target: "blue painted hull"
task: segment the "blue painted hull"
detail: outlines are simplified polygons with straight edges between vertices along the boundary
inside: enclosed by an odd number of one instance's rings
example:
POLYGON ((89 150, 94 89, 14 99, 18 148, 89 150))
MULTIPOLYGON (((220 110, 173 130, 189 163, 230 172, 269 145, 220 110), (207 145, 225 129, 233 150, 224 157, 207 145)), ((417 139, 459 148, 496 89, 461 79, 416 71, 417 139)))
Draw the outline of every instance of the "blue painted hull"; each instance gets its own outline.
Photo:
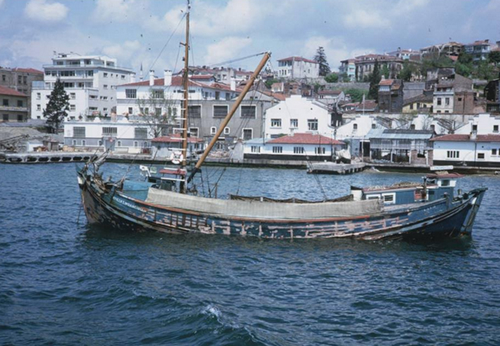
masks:
POLYGON ((125 195, 113 187, 106 187, 101 183, 96 183, 91 176, 79 175, 81 192, 85 213, 90 223, 104 224, 115 228, 142 231, 155 231, 173 233, 197 233, 235 235, 282 239, 323 238, 358 238, 370 240, 393 238, 415 239, 420 238, 429 239, 445 237, 457 237, 471 233, 474 220, 486 189, 476 189, 457 199, 441 199, 436 201, 388 208, 379 214, 350 217, 323 218, 307 220, 266 220, 244 217, 209 215, 181 209, 156 205, 125 195))

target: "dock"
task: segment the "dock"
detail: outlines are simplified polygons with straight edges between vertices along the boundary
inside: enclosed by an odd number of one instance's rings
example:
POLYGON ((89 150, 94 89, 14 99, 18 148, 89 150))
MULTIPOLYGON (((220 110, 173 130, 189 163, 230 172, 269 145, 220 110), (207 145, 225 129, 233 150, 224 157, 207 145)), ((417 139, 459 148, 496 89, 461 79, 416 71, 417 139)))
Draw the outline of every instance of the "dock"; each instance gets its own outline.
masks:
POLYGON ((308 168, 308 173, 315 174, 338 174, 342 175, 347 174, 352 174, 364 170, 366 163, 349 163, 349 164, 329 162, 316 162, 310 164, 308 168))

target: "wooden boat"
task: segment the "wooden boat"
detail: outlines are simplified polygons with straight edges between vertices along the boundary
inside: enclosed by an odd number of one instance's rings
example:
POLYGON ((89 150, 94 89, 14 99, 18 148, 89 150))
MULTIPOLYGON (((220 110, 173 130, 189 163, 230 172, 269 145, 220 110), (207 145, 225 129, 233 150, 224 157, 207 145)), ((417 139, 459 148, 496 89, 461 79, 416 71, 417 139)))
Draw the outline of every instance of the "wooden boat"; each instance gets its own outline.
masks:
MULTIPOLYGON (((223 130, 240 104, 242 99, 269 58, 269 53, 265 53, 264 57, 226 118, 222 122, 219 129, 189 175, 183 159, 179 168, 160 171, 161 176, 156 176, 146 171, 146 181, 133 181, 124 179, 117 182, 104 181, 98 169, 106 157, 91 160, 77 174, 85 213, 89 222, 121 229, 175 233, 195 233, 235 235, 285 239, 351 237, 371 240, 389 238, 421 238, 456 237, 471 233, 474 221, 486 189, 482 188, 454 195, 454 189, 457 176, 448 174, 427 176, 421 184, 402 184, 385 187, 351 188, 351 194, 340 199, 316 202, 293 200, 282 201, 269 198, 233 196, 226 200, 202 197, 187 193, 194 190, 189 185, 223 130)), ((185 83, 183 113, 183 158, 187 157, 188 92, 187 83, 188 75, 189 10, 188 6, 186 32, 185 83)))

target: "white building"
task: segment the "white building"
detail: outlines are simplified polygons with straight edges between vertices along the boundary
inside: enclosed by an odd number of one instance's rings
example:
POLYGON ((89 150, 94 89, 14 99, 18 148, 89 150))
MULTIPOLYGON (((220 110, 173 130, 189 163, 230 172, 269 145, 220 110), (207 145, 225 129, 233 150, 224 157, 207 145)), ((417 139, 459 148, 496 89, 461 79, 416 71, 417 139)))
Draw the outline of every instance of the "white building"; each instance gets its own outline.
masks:
POLYGON ((463 126, 459 128, 454 132, 457 134, 472 134, 474 133, 478 135, 499 134, 500 124, 500 116, 496 116, 485 113, 474 116, 472 119, 471 119, 463 126))
POLYGON ((92 115, 110 116, 116 104, 116 85, 129 83, 135 80, 135 73, 130 69, 117 66, 117 60, 103 56, 81 56, 77 54, 66 54, 60 53, 53 57, 51 65, 44 65, 44 82, 33 82, 31 97, 31 118, 36 119, 43 119, 43 109, 45 109, 57 78, 64 83, 65 90, 69 96, 70 109, 68 113, 68 119, 77 119, 92 115))
POLYGON ((319 64, 315 61, 307 59, 300 57, 290 57, 278 60, 278 78, 294 79, 315 78, 319 78, 319 64))
MULTIPOLYGON (((154 71, 150 71, 149 80, 120 85, 116 88, 117 108, 117 114, 119 115, 160 113, 161 114, 167 113, 175 116, 180 115, 181 102, 184 98, 182 77, 178 76, 173 76, 171 71, 165 69, 163 78, 155 78, 154 71)), ((231 100, 239 95, 240 91, 236 89, 236 84, 233 79, 230 84, 219 83, 212 80, 200 82, 190 79, 188 84, 189 92, 189 100, 231 100)))
POLYGON ((64 145, 71 146, 77 148, 94 150, 99 149, 103 150, 108 149, 115 152, 132 153, 148 152, 151 145, 151 140, 154 136, 150 125, 139 120, 129 120, 124 117, 118 117, 118 119, 109 118, 102 120, 96 117, 93 121, 68 121, 64 123, 64 145))
POLYGON ((264 138, 269 139, 276 138, 283 134, 304 133, 309 131, 323 135, 332 138, 335 129, 331 126, 332 121, 331 114, 329 113, 326 105, 311 99, 304 98, 299 95, 292 95, 276 105, 268 109, 265 116, 265 133, 264 138))
POLYGON ((262 138, 257 138, 244 142, 243 154, 245 159, 258 160, 292 160, 315 161, 331 161, 333 154, 343 148, 344 143, 322 135, 307 133, 295 133, 295 134, 268 140, 267 141, 262 138))
POLYGON ((433 165, 440 165, 469 166, 474 167, 500 167, 500 135, 496 134, 483 135, 453 134, 437 137, 432 139, 433 145, 433 165))

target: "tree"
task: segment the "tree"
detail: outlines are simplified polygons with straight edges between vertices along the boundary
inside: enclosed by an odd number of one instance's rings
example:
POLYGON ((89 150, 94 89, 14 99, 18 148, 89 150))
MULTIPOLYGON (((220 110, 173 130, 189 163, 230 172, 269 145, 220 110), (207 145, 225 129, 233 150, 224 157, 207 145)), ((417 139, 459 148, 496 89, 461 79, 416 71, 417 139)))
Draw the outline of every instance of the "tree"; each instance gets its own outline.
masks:
POLYGON ((381 73, 384 77, 385 79, 389 79, 390 73, 389 69, 387 65, 388 64, 384 64, 382 68, 382 72, 381 73))
POLYGON ((344 90, 344 92, 346 95, 350 95, 352 101, 355 102, 361 102, 363 97, 363 95, 367 96, 367 91, 362 89, 357 89, 352 88, 344 90))
POLYGON ((500 63, 500 51, 491 51, 489 55, 489 61, 494 64, 497 65, 500 63))
POLYGON ((404 61, 402 70, 401 71, 398 77, 404 81, 411 81, 411 79, 415 71, 415 69, 407 62, 409 61, 404 61))
POLYGON ((370 77, 370 84, 368 96, 371 99, 377 100, 378 98, 378 93, 379 85, 381 78, 378 60, 375 60, 373 71, 370 77))
POLYGON ((279 80, 275 78, 270 78, 265 81, 265 86, 269 89, 271 89, 272 85, 275 83, 279 82, 279 80))
POLYGON ((46 125, 52 133, 58 133, 60 126, 64 119, 68 115, 67 111, 70 109, 69 102, 69 96, 64 89, 64 85, 58 77, 55 83, 54 88, 51 93, 46 107, 43 111, 43 115, 46 119, 46 125))
POLYGON ((336 73, 331 73, 324 77, 324 80, 328 83, 337 83, 339 79, 339 75, 336 73))
POLYGON ((165 98, 163 89, 150 89, 147 97, 142 98, 137 100, 142 119, 142 120, 148 124, 151 132, 155 138, 161 136, 163 128, 167 125, 172 125, 175 123, 177 115, 176 101, 167 99, 165 98))
POLYGON ((326 55, 323 47, 319 47, 317 50, 316 56, 314 57, 314 61, 316 61, 319 65, 319 76, 323 76, 324 77, 328 75, 331 71, 329 65, 327 61, 326 55))

